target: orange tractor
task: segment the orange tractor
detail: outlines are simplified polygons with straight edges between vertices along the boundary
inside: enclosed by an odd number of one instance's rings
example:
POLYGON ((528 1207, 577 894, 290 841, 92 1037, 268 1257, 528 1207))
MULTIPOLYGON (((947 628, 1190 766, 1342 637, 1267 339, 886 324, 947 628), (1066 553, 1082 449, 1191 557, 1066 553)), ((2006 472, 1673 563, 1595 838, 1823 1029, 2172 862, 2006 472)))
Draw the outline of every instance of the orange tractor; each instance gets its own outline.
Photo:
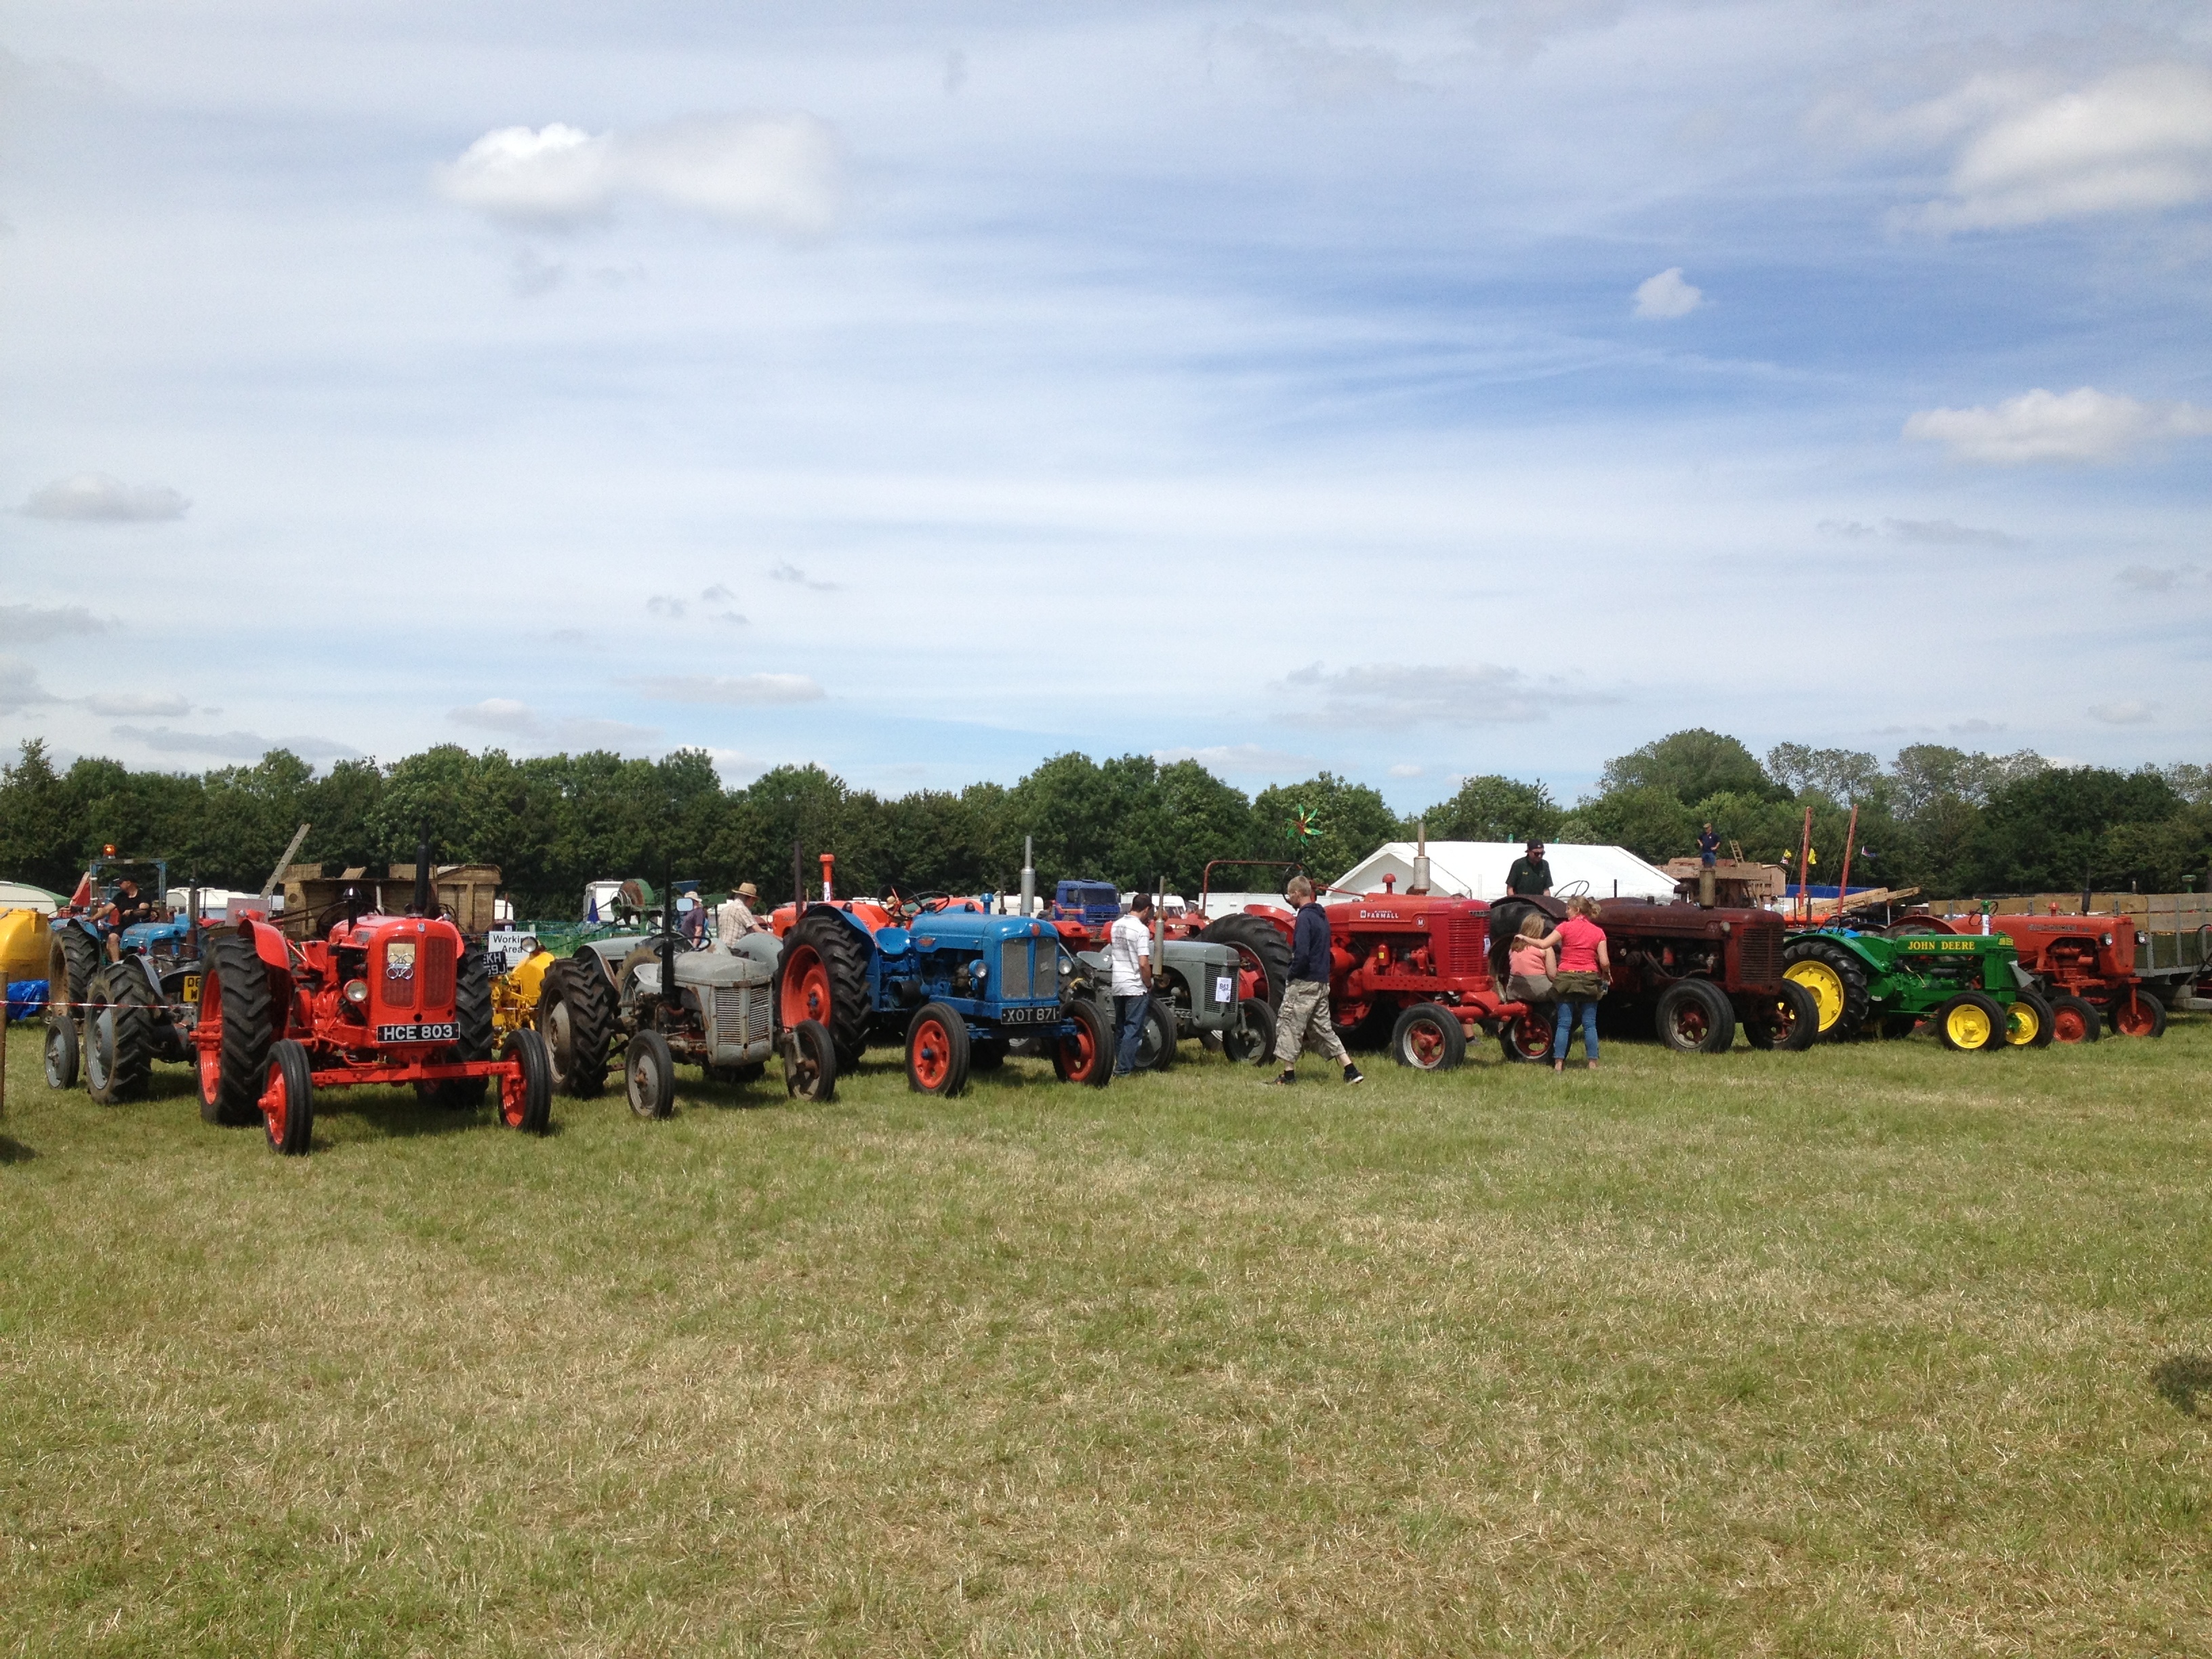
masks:
POLYGON ((489 959, 444 917, 428 914, 427 858, 419 862, 415 912, 403 916, 349 914, 322 938, 293 942, 269 923, 251 918, 209 936, 198 1020, 191 1030, 204 1119, 216 1124, 262 1123, 271 1150, 292 1157, 309 1152, 317 1091, 358 1085, 413 1085, 424 1099, 448 1106, 473 1106, 495 1088, 498 1117, 508 1127, 539 1133, 548 1127, 553 1085, 552 1063, 542 1036, 526 1027, 509 1034, 502 1055, 494 1058, 489 959))
POLYGON ((2051 1007, 2053 1042, 2073 1044, 2097 1041, 2106 1029, 2124 1036, 2156 1037, 2165 1034, 2167 1008, 2137 975, 2137 931, 2132 920, 2122 915, 2059 915, 2054 910, 2049 915, 1995 915, 1949 918, 1948 923, 1917 915, 1893 926, 1891 932, 1948 930, 1957 934, 2001 933, 2013 941, 2021 969, 2034 975, 2051 1007))

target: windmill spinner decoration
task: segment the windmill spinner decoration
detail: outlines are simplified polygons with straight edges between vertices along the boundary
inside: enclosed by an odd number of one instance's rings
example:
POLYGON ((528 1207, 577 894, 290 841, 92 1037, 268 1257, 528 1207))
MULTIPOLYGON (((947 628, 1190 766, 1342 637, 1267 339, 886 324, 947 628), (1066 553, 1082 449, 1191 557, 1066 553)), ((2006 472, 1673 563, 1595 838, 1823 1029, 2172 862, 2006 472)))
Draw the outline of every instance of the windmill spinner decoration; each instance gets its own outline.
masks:
POLYGON ((1294 849, 1303 849, 1310 843, 1318 839, 1322 832, 1318 819, 1318 809, 1301 806, 1292 808, 1291 822, 1286 830, 1286 837, 1294 849))

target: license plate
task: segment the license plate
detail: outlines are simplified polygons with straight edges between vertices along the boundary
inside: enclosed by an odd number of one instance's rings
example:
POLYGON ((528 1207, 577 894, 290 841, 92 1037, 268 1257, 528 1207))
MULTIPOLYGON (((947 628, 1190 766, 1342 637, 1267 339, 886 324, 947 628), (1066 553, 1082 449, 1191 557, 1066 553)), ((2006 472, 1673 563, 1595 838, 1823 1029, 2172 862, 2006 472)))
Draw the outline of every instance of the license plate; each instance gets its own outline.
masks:
POLYGON ((1002 1022, 1008 1024, 1018 1024, 1056 1022, 1058 1016, 1058 1007, 1054 1006, 1030 1007, 1014 1006, 1005 1009, 1002 1013, 1002 1022))
POLYGON ((182 982, 182 998, 186 1004, 196 1004, 201 998, 202 975, 190 975, 185 977, 182 982))
POLYGON ((1235 981, 1233 975, 1223 975, 1218 977, 1215 982, 1214 1000, 1218 1003, 1227 1004, 1234 1000, 1235 981))
POLYGON ((455 1022, 408 1024, 385 1024, 375 1027, 375 1040, 380 1043, 449 1042, 458 1039, 455 1022))

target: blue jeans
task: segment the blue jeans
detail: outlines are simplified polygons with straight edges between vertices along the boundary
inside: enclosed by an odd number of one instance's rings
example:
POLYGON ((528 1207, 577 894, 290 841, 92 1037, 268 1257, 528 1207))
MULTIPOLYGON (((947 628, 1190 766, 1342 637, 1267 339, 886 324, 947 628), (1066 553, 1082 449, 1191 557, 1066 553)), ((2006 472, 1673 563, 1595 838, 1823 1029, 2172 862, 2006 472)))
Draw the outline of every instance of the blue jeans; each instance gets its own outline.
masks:
POLYGON ((1149 993, 1132 995, 1117 995, 1114 998, 1117 1040, 1114 1070, 1116 1076, 1128 1075, 1134 1069, 1150 1002, 1149 993))
POLYGON ((1577 1009, 1580 1012, 1584 1050, 1587 1060, 1595 1061, 1600 1057, 1595 1018, 1596 1004, 1595 1000, 1562 1000, 1556 1006, 1553 1056, 1555 1062, 1564 1060, 1569 1046, 1577 1009))

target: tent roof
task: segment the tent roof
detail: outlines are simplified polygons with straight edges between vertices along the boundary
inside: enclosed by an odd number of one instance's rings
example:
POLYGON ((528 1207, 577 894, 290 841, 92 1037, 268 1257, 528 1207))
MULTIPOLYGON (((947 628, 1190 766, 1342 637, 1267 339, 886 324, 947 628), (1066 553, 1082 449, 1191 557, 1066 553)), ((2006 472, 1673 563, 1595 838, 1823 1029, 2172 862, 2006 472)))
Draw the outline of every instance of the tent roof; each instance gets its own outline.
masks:
MULTIPOLYGON (((1676 879, 1620 847, 1606 844, 1548 844, 1546 854, 1554 878, 1554 894, 1562 894, 1580 881, 1593 897, 1674 897, 1676 879)), ((1427 844, 1432 889, 1457 896, 1488 899, 1504 896, 1509 868, 1525 849, 1519 842, 1449 842, 1431 840, 1427 844)), ((1398 841, 1385 844, 1335 882, 1337 887, 1360 893, 1381 890, 1385 874, 1394 876, 1398 890, 1404 891, 1412 878, 1415 843, 1398 841)))
POLYGON ((12 881, 0 881, 0 910, 27 908, 51 915, 58 908, 64 896, 29 883, 12 881))

